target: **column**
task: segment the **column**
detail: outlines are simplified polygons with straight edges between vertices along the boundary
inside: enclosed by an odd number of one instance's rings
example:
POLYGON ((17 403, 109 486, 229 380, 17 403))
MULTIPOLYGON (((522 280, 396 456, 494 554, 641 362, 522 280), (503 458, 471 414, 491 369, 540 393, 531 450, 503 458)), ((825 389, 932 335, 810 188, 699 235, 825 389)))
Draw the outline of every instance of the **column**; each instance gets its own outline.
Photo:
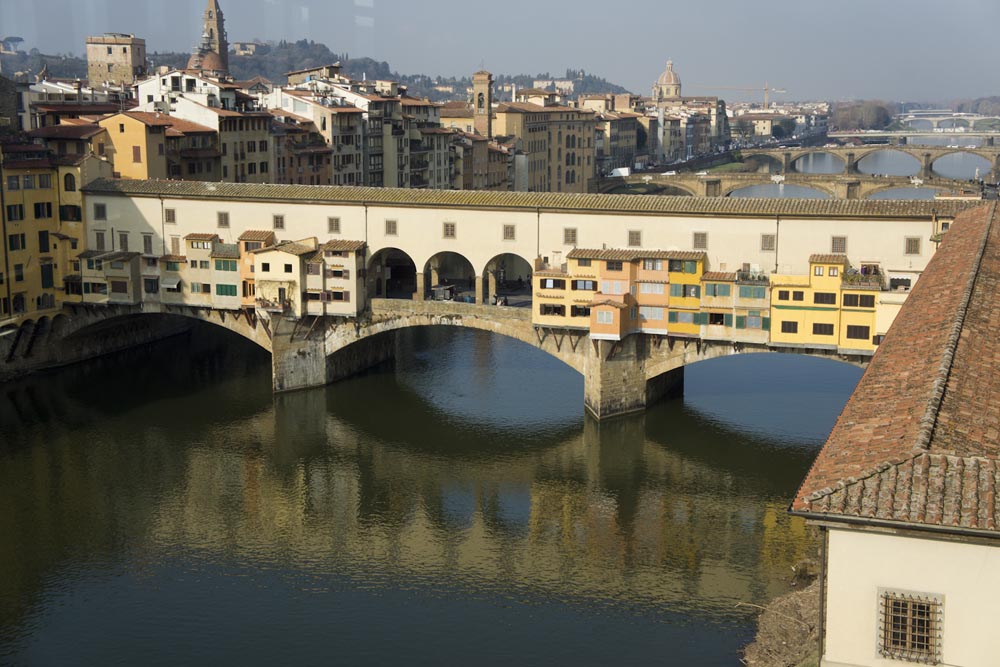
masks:
POLYGON ((497 293, 497 280, 495 270, 489 269, 487 271, 487 293, 486 295, 487 303, 492 304, 492 299, 497 293))
POLYGON ((619 342, 601 340, 588 342, 584 366, 585 394, 585 408, 597 419, 605 419, 642 411, 649 405, 666 396, 683 393, 683 366, 655 378, 647 382, 645 360, 649 355, 647 338, 640 335, 632 335, 619 342))
POLYGON ((482 306, 484 303, 488 303, 488 299, 484 300, 483 291, 484 293, 484 283, 483 276, 479 275, 475 275, 475 303, 482 306))
POLYGON ((929 153, 925 153, 923 157, 923 164, 921 174, 922 178, 926 179, 931 177, 932 173, 932 155, 929 153))
POLYGON ((855 154, 852 152, 848 152, 845 157, 845 174, 852 174, 857 173, 857 163, 855 159, 855 154))
POLYGON ((783 169, 784 173, 789 173, 793 171, 793 166, 792 155, 789 151, 783 154, 783 169))
POLYGON ((425 274, 422 272, 416 272, 416 289, 413 296, 414 301, 425 301, 425 274))
POLYGON ((436 264, 432 264, 430 268, 431 280, 431 287, 435 286, 440 284, 439 268, 436 264))

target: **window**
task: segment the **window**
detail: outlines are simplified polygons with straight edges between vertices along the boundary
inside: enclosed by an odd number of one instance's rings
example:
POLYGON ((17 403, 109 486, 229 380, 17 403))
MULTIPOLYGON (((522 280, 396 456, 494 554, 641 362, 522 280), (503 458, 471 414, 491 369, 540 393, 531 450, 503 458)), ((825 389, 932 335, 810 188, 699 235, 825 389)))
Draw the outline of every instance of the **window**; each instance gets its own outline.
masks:
POLYGON ((503 225, 503 240, 508 241, 512 241, 516 239, 516 232, 515 225, 503 225))
POLYGON ((23 282, 24 278, 24 268, 22 264, 14 264, 14 278, 15 282, 23 282))
POLYGON ((216 284, 215 294, 218 296, 227 296, 234 297, 238 295, 237 287, 238 286, 234 285, 216 284))
POLYGON ((577 228, 564 228, 564 245, 571 245, 575 246, 577 243, 577 228))
POLYGON ((284 272, 287 273, 292 273, 293 269, 292 264, 284 264, 284 272))
POLYGON ((836 254, 846 254, 847 250, 847 236, 833 236, 831 239, 831 253, 836 254))
POLYGON ((341 234, 341 225, 339 217, 328 217, 328 233, 333 234, 341 234))
POLYGON ((643 262, 643 269, 649 271, 663 271, 663 266, 662 259, 644 259, 643 262))
POLYGON ((119 232, 119 250, 123 252, 129 252, 128 232, 119 232))
POLYGON ((614 322, 614 315, 613 311, 607 310, 602 310, 597 312, 597 323, 599 324, 612 325, 614 322))
POLYGON ((813 323, 813 334, 815 335, 832 336, 834 333, 834 324, 817 323, 813 323))
POLYGON ((157 294, 159 291, 159 278, 145 278, 143 281, 144 292, 147 294, 157 294))
POLYGON ((393 219, 385 219, 385 236, 396 236, 398 232, 398 228, 397 221, 393 219))
POLYGON ((276 230, 285 230, 285 220, 284 215, 273 215, 273 228, 276 230))
POLYGON ((731 296, 731 286, 727 284, 706 283, 705 288, 705 296, 716 297, 727 297, 731 296))
POLYGON ((792 300, 795 301, 804 301, 804 292, 802 291, 793 291, 792 294, 792 300))
POLYGON ((26 190, 35 189, 35 180, 34 175, 23 175, 23 189, 26 190))
POLYGON ((52 185, 51 174, 40 174, 38 177, 38 185, 40 189, 51 189, 52 185))
POLYGON ((765 299, 767 295, 767 289, 765 286, 761 286, 739 285, 739 297, 742 299, 765 299))
POLYGON ((100 203, 94 203, 94 220, 107 220, 107 213, 106 204, 100 203))
POLYGON ((565 306, 552 304, 540 304, 540 315, 559 316, 565 315, 565 306))
POLYGON ((814 294, 814 304, 836 305, 836 293, 822 293, 818 292, 814 294))
POLYGON ((700 298, 700 285, 684 285, 684 298, 700 298))
POLYGON ((178 272, 180 269, 180 262, 174 261, 168 261, 166 264, 166 270, 169 272, 178 272))
POLYGON ((644 306, 639 308, 639 315, 641 320, 645 320, 662 321, 664 318, 664 309, 661 307, 648 307, 644 306))
POLYGON ((128 294, 128 283, 125 281, 111 281, 110 285, 111 287, 111 293, 116 294, 128 294))
POLYGON ((769 320, 761 317, 761 311, 755 310, 749 310, 745 320, 745 327, 748 329, 760 329, 765 328, 765 321, 769 327, 769 320))
POLYGON ((790 292, 787 290, 779 290, 778 295, 778 299, 782 301, 786 301, 789 300, 790 296, 790 292))
POLYGON ((443 237, 446 239, 456 239, 456 223, 452 222, 443 222, 443 237))
POLYGON ((867 340, 870 335, 870 328, 866 326, 848 325, 846 328, 846 339, 867 340))
POLYGON ((859 306, 863 308, 875 308, 875 295, 860 295, 859 302, 859 306))
POLYGON ((8 237, 8 247, 10 251, 26 250, 26 236, 23 232, 18 234, 10 234, 8 237))
POLYGON ((623 265, 622 261, 606 261, 606 270, 610 272, 619 272, 623 270, 623 265))
POLYGON ((596 291, 597 287, 596 281, 592 280, 575 280, 571 282, 571 290, 596 291))
POLYGON ((141 146, 132 146, 132 159, 133 163, 142 163, 141 154, 141 146))
POLYGON ((565 280, 548 278, 543 278, 540 282, 540 289, 565 289, 565 280))
POLYGON ((266 262, 263 262, 261 266, 262 271, 265 272, 269 272, 270 270, 270 263, 266 262))
POLYGON ((95 233, 95 244, 97 250, 106 250, 105 243, 105 231, 96 230, 95 233))
POLYGON ((321 267, 320 263, 316 262, 311 262, 307 264, 307 275, 321 275, 321 267))
POLYGON ((776 248, 776 234, 762 234, 760 248, 764 252, 774 252, 776 248))
POLYGON ((234 259, 215 259, 215 270, 220 271, 237 271, 237 261, 234 259))
POLYGON ((824 267, 822 266, 815 266, 814 269, 814 276, 817 276, 822 277, 824 274, 824 267))
POLYGON ((879 654, 886 658, 923 663, 936 664, 941 660, 942 600, 937 596, 912 594, 894 591, 880 591, 879 632, 879 654))
POLYGON ((693 237, 693 248, 696 250, 707 250, 708 246, 708 234, 704 232, 694 232, 693 237))
POLYGON ((68 192, 76 191, 76 180, 74 175, 70 173, 67 173, 64 178, 64 190, 68 192))
POLYGON ((665 285, 662 283, 639 283, 639 289, 640 293, 645 294, 663 295, 665 292, 665 285))
POLYGON ((905 237, 905 255, 919 255, 921 252, 921 239, 918 237, 905 237))
POLYGON ((191 286, 190 292, 199 294, 202 293, 207 294, 211 293, 211 284, 193 282, 191 286))
POLYGON ((830 277, 835 277, 839 276, 839 268, 837 267, 830 267, 828 271, 829 278, 830 277))
POLYGON ((176 224, 176 209, 164 209, 164 217, 165 223, 170 224, 176 224))
POLYGON ((143 254, 148 255, 153 254, 153 236, 150 234, 143 234, 143 254))
POLYGON ((190 242, 190 247, 193 249, 211 249, 211 241, 205 241, 195 240, 190 242))
POLYGON ((7 218, 8 221, 20 221, 24 219, 24 208, 23 204, 16 204, 6 206, 7 218))
POLYGON ((591 267, 592 263, 592 259, 577 259, 577 266, 582 268, 591 267))
POLYGON ((590 317, 590 308, 583 306, 577 306, 573 305, 570 312, 571 317, 590 317))
POLYGON ((20 180, 18 176, 7 176, 7 191, 15 191, 20 189, 20 180))
POLYGON ((628 233, 628 247, 641 247, 642 243, 642 236, 641 231, 635 230, 629 230, 628 233))

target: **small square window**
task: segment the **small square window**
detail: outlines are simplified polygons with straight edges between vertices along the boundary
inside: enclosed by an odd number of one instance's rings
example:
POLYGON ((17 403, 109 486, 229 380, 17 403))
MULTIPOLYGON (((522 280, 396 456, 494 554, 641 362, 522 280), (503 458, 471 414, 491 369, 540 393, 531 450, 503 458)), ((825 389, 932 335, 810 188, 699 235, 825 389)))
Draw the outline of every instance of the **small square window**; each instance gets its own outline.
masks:
POLYGON ((705 232, 694 232, 693 237, 693 248, 696 250, 707 250, 708 246, 708 234, 705 232))
POLYGON ((276 230, 285 230, 285 220, 283 215, 273 215, 273 228, 276 230))
POLYGON ((176 224, 176 209, 164 209, 164 215, 165 223, 170 224, 176 224))
POLYGON ((328 217, 328 233, 333 234, 341 234, 341 225, 339 217, 328 217))
POLYGON ((393 219, 385 219, 385 235, 390 236, 396 236, 398 232, 398 228, 397 221, 393 219))
POLYGON ((641 231, 635 230, 629 230, 628 233, 628 247, 642 247, 642 236, 641 231))
POLYGON ((839 276, 839 268, 837 267, 830 267, 828 273, 829 277, 835 277, 839 276))
POLYGON ((229 228, 229 212, 217 212, 217 226, 220 228, 229 228))
POLYGON ((446 239, 456 239, 456 223, 452 222, 443 222, 443 237, 446 239))
POLYGON ((941 659, 941 636, 943 629, 943 602, 941 596, 906 593, 901 591, 879 590, 879 632, 878 651, 883 658, 931 664, 938 664, 941 659))
POLYGON ((577 243, 577 228, 564 228, 564 245, 571 245, 575 246, 577 243))
POLYGON ((292 273, 293 269, 293 268, 292 264, 284 264, 284 272, 287 273, 292 273))
POLYGON ((107 220, 107 213, 106 204, 100 203, 94 203, 94 220, 107 220))
POLYGON ((503 240, 508 241, 512 241, 516 239, 516 234, 515 225, 503 225, 503 240))
POLYGON ((814 269, 814 275, 817 276, 822 277, 824 274, 824 267, 822 266, 815 266, 814 269))
POLYGON ((838 254, 846 254, 847 250, 847 236, 833 236, 831 240, 831 253, 838 254))
POLYGON ((921 254, 921 239, 918 237, 906 237, 905 242, 905 255, 917 255, 921 254))
POLYGON ((766 252, 774 252, 776 248, 776 234, 761 234, 761 251, 766 252))

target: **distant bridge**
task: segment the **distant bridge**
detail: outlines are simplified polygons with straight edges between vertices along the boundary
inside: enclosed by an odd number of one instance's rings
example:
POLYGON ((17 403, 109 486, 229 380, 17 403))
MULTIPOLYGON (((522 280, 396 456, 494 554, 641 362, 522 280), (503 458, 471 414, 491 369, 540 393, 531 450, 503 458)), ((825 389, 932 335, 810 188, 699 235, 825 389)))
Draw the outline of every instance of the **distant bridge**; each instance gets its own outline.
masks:
POLYGON ((933 144, 923 144, 918 140, 925 138, 947 139, 954 144, 961 144, 969 138, 984 139, 986 148, 994 146, 996 138, 1000 136, 1000 132, 976 131, 949 132, 943 131, 936 131, 904 130, 902 131, 840 131, 827 133, 827 137, 831 139, 859 139, 863 141, 868 141, 874 139, 887 139, 891 145, 907 145, 916 146, 933 144))
POLYGON ((1000 121, 1000 117, 983 115, 972 113, 953 112, 948 110, 925 110, 908 112, 895 116, 896 120, 902 123, 909 123, 915 121, 927 121, 931 123, 933 128, 937 128, 943 123, 949 122, 955 126, 968 127, 973 127, 975 123, 984 120, 996 120, 1000 121))
MULTIPOLYGON (((810 188, 834 198, 847 199, 866 199, 879 192, 887 190, 914 187, 914 182, 911 177, 898 176, 880 177, 858 173, 850 175, 806 174, 791 171, 780 175, 762 172, 746 173, 711 172, 702 176, 687 172, 669 176, 658 174, 633 175, 617 179, 605 179, 601 185, 601 192, 610 192, 624 184, 662 186, 666 190, 661 194, 670 195, 680 194, 701 197, 731 196, 734 191, 757 185, 770 185, 779 183, 810 188)), ((933 177, 921 179, 920 186, 947 191, 953 191, 969 185, 968 181, 933 177)))
POLYGON ((1000 148, 991 146, 981 147, 939 147, 929 146, 913 147, 905 145, 894 146, 880 145, 866 145, 834 148, 820 147, 810 147, 775 149, 749 149, 740 151, 743 158, 758 157, 767 159, 776 164, 786 173, 795 172, 795 163, 800 159, 809 155, 826 153, 839 158, 845 165, 843 174, 860 174, 857 163, 868 155, 882 151, 893 151, 912 156, 920 165, 920 176, 926 180, 933 176, 933 164, 943 157, 955 154, 969 154, 981 157, 989 163, 992 174, 982 176, 994 179, 1000 172, 1000 148))

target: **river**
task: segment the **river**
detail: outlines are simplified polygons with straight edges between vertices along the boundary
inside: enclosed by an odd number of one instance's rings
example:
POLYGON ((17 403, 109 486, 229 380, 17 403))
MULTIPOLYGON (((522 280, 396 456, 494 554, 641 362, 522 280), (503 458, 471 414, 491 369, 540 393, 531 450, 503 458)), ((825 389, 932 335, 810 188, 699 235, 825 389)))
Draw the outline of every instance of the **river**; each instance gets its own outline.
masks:
POLYGON ((786 516, 786 506, 861 373, 851 366, 790 355, 747 355, 697 364, 687 370, 685 398, 658 404, 643 415, 599 424, 583 415, 581 377, 549 356, 515 341, 467 330, 421 329, 401 333, 396 363, 323 389, 271 397, 269 357, 243 340, 207 327, 187 336, 6 385, 0 403, 0 663, 133 665, 220 664, 645 664, 738 665, 739 650, 753 637, 755 608, 788 590, 792 566, 817 550, 803 523, 786 516))
MULTIPOLYGON (((885 150, 868 155, 858 162, 858 171, 867 174, 883 174, 893 176, 920 176, 921 165, 918 159, 887 146, 885 150)), ((942 157, 933 164, 934 174, 945 178, 965 180, 987 175, 991 169, 989 161, 979 156, 965 153, 958 153, 942 157)), ((828 194, 803 186, 768 184, 752 186, 734 191, 731 196, 736 197, 792 198, 829 198, 828 194)), ((796 172, 812 174, 842 174, 844 169, 844 163, 840 158, 828 153, 817 152, 799 159, 795 165, 796 172)), ((951 133, 936 137, 911 137, 909 143, 934 146, 980 146, 983 139, 972 137, 963 137, 961 133, 951 133)), ((891 189, 873 194, 870 199, 932 199, 939 191, 932 188, 909 187, 891 189)))

